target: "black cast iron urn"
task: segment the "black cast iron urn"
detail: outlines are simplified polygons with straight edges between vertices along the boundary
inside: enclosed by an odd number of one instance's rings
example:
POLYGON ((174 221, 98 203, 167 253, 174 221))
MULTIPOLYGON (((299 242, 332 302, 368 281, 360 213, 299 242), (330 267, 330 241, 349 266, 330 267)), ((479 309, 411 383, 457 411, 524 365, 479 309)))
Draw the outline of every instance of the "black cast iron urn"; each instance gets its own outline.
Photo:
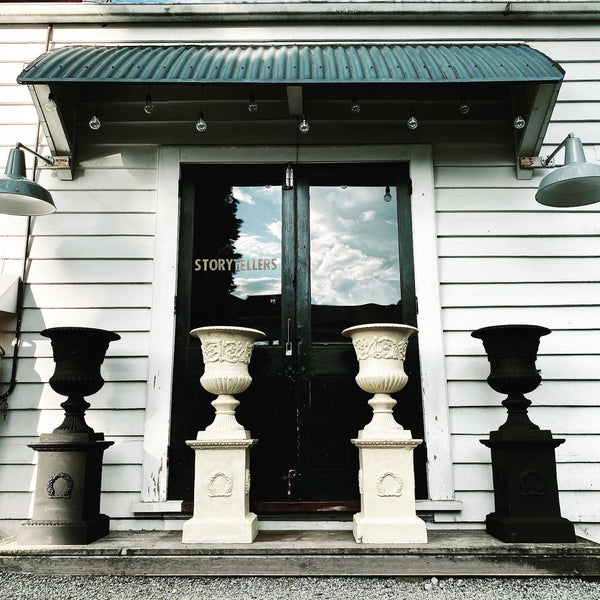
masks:
POLYGON ((523 395, 538 388, 542 378, 536 367, 536 361, 540 338, 551 333, 550 329, 535 325, 499 325, 477 329, 471 336, 482 340, 490 365, 490 372, 487 381, 491 388, 508 396, 502 403, 508 410, 507 421, 489 434, 489 439, 479 441, 491 449, 495 511, 486 516, 486 531, 504 542, 576 542, 573 524, 561 516, 556 471, 555 448, 566 440, 553 438, 551 430, 542 430, 530 420, 527 411, 532 402, 523 395))
POLYGON ((64 421, 50 434, 41 434, 39 442, 28 445, 38 453, 38 466, 32 519, 21 525, 17 542, 26 545, 58 545, 87 544, 109 534, 109 516, 100 513, 101 484, 103 452, 115 442, 105 440, 103 432, 95 432, 85 421, 85 412, 90 405, 84 398, 99 391, 104 384, 100 369, 110 342, 121 338, 117 333, 100 329, 79 327, 56 327, 41 331, 42 335, 51 339, 56 370, 49 381, 53 390, 68 398, 61 405, 65 411, 64 421))
POLYGON ((91 406, 83 397, 95 394, 103 387, 104 383, 100 370, 110 342, 119 340, 120 336, 113 332, 101 329, 81 327, 54 327, 42 331, 40 334, 51 339, 55 365, 55 371, 49 382, 53 390, 68 398, 60 405, 65 411, 64 421, 54 431, 66 431, 76 433, 90 433, 94 430, 86 424, 84 417, 85 411, 91 406))

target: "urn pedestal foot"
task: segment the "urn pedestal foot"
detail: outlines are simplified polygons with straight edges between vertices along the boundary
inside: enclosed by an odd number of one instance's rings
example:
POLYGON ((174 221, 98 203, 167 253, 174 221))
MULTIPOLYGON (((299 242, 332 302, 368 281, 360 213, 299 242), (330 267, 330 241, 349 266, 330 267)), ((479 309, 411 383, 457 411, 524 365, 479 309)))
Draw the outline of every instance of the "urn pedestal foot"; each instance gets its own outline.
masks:
MULTIPOLYGON (((196 451, 194 491, 194 513, 192 518, 184 524, 182 539, 183 543, 251 543, 257 535, 257 516, 249 511, 250 472, 249 467, 249 449, 258 441, 254 439, 237 439, 227 440, 199 439, 185 442, 196 451)), ((199 438, 207 432, 199 432, 199 438)))
POLYGON ((28 445, 39 453, 34 506, 32 519, 21 526, 17 538, 17 543, 21 545, 43 545, 88 544, 107 535, 109 531, 109 516, 99 513, 102 463, 103 451, 114 442, 104 441, 103 433, 73 433, 59 432, 50 434, 41 434, 39 442, 28 445))
POLYGON ((427 534, 425 522, 416 515, 413 462, 413 450, 423 441, 414 439, 381 440, 365 439, 360 437, 351 441, 359 448, 360 469, 359 474, 359 487, 361 495, 361 512, 354 515, 353 524, 354 539, 359 543, 427 543, 427 534))

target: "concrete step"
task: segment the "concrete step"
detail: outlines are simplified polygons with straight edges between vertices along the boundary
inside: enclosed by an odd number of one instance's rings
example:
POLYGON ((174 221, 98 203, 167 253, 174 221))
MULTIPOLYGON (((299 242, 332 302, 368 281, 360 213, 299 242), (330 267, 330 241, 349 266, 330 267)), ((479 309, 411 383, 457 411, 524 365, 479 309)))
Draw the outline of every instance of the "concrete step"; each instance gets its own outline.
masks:
POLYGON ((579 538, 576 543, 544 544, 502 543, 481 530, 472 531, 442 530, 429 531, 429 542, 425 544, 375 545, 356 544, 350 531, 314 530, 260 531, 255 543, 226 545, 208 544, 182 544, 180 531, 114 531, 104 538, 85 546, 18 546, 14 537, 0 542, 0 571, 71 575, 135 575, 158 576, 172 575, 203 576, 408 576, 600 576, 600 544, 579 538))

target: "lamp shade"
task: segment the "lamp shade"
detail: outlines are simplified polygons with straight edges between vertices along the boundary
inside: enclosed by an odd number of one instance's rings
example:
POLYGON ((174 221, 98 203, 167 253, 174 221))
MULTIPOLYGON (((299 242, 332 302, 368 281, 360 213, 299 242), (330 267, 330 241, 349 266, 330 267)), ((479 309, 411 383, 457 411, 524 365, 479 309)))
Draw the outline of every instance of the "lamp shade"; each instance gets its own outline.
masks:
POLYGON ((26 178, 25 156, 23 150, 17 147, 10 150, 4 176, 0 176, 0 213, 12 215, 31 216, 45 215, 55 212, 56 208, 51 195, 46 189, 37 183, 26 178))
POLYGON ((582 144, 580 140, 571 134, 565 141, 565 165, 554 170, 542 179, 535 197, 538 202, 544 205, 556 207, 577 207, 600 202, 600 164, 586 162, 582 144))

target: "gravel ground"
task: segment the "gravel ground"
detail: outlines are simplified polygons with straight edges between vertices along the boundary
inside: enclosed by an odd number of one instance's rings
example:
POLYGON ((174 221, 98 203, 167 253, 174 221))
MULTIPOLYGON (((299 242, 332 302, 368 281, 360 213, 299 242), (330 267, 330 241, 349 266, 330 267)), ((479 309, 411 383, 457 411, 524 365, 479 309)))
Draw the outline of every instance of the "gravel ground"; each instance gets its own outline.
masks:
POLYGON ((586 580, 570 578, 426 578, 421 581, 398 578, 332 577, 327 578, 265 577, 167 577, 49 576, 0 573, 0 597, 4 600, 47 600, 52 597, 61 600, 379 600, 458 600, 462 599, 485 600, 600 600, 600 580, 586 580))

